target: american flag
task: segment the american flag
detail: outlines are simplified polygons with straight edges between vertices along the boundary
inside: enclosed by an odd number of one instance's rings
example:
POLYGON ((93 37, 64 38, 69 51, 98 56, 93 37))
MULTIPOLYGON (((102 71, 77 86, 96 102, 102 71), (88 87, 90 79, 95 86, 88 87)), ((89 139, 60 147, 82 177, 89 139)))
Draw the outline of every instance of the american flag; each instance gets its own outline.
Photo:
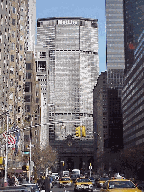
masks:
MULTIPOLYGON (((15 136, 9 135, 8 136, 8 145, 15 145, 16 141, 16 140, 15 136)), ((5 140, 6 138, 6 133, 7 132, 3 133, 3 136, 5 140)))

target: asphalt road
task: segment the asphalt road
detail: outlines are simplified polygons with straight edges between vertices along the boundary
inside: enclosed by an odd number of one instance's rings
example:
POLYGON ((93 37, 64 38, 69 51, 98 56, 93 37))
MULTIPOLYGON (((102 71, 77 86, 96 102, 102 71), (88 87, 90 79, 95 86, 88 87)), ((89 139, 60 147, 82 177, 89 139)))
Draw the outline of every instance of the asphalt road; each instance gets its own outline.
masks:
MULTIPOLYGON (((59 188, 58 185, 54 185, 52 189, 50 190, 53 192, 74 192, 74 186, 70 187, 63 188, 59 188)), ((94 192, 98 192, 101 190, 99 189, 94 187, 93 190, 94 192)), ((41 192, 43 192, 42 190, 41 192)))

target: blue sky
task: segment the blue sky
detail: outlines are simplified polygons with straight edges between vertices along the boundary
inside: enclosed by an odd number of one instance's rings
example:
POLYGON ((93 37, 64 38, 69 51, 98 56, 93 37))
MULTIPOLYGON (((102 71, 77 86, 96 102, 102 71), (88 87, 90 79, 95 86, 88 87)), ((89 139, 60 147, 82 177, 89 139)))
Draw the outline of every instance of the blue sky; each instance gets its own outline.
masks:
POLYGON ((106 42, 105 17, 105 0, 86 0, 88 1, 77 0, 36 0, 37 20, 38 18, 53 17, 83 17, 87 18, 98 19, 99 33, 99 68, 100 72, 105 71, 106 69, 106 42))

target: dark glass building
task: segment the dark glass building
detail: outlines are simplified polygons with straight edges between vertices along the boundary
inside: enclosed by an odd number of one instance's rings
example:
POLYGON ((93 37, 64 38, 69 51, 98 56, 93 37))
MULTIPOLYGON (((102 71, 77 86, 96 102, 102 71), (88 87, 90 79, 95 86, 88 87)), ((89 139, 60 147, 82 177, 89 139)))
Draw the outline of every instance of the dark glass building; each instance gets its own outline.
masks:
POLYGON ((144 4, 143 0, 124 0, 124 33, 125 51, 125 72, 126 72, 131 68, 134 63, 135 59, 134 56, 134 52, 136 48, 138 45, 138 41, 139 37, 142 32, 144 28, 144 4))
POLYGON ((140 0, 124 0, 124 8, 125 30, 125 67, 125 71, 124 86, 122 92, 122 107, 123 113, 124 147, 126 148, 133 148, 144 144, 144 88, 144 72, 143 74, 144 68, 144 13, 144 1, 140 0))

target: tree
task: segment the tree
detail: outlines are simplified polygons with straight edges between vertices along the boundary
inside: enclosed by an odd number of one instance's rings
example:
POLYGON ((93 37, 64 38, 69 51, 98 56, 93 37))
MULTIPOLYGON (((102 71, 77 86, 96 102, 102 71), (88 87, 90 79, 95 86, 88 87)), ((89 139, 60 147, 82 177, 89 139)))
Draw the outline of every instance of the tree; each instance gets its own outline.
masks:
POLYGON ((35 178, 36 176, 37 178, 37 174, 40 172, 45 172, 46 168, 50 169, 56 166, 57 154, 57 153, 50 145, 46 145, 42 150, 40 147, 40 145, 36 144, 35 147, 32 148, 32 160, 34 163, 35 178))

